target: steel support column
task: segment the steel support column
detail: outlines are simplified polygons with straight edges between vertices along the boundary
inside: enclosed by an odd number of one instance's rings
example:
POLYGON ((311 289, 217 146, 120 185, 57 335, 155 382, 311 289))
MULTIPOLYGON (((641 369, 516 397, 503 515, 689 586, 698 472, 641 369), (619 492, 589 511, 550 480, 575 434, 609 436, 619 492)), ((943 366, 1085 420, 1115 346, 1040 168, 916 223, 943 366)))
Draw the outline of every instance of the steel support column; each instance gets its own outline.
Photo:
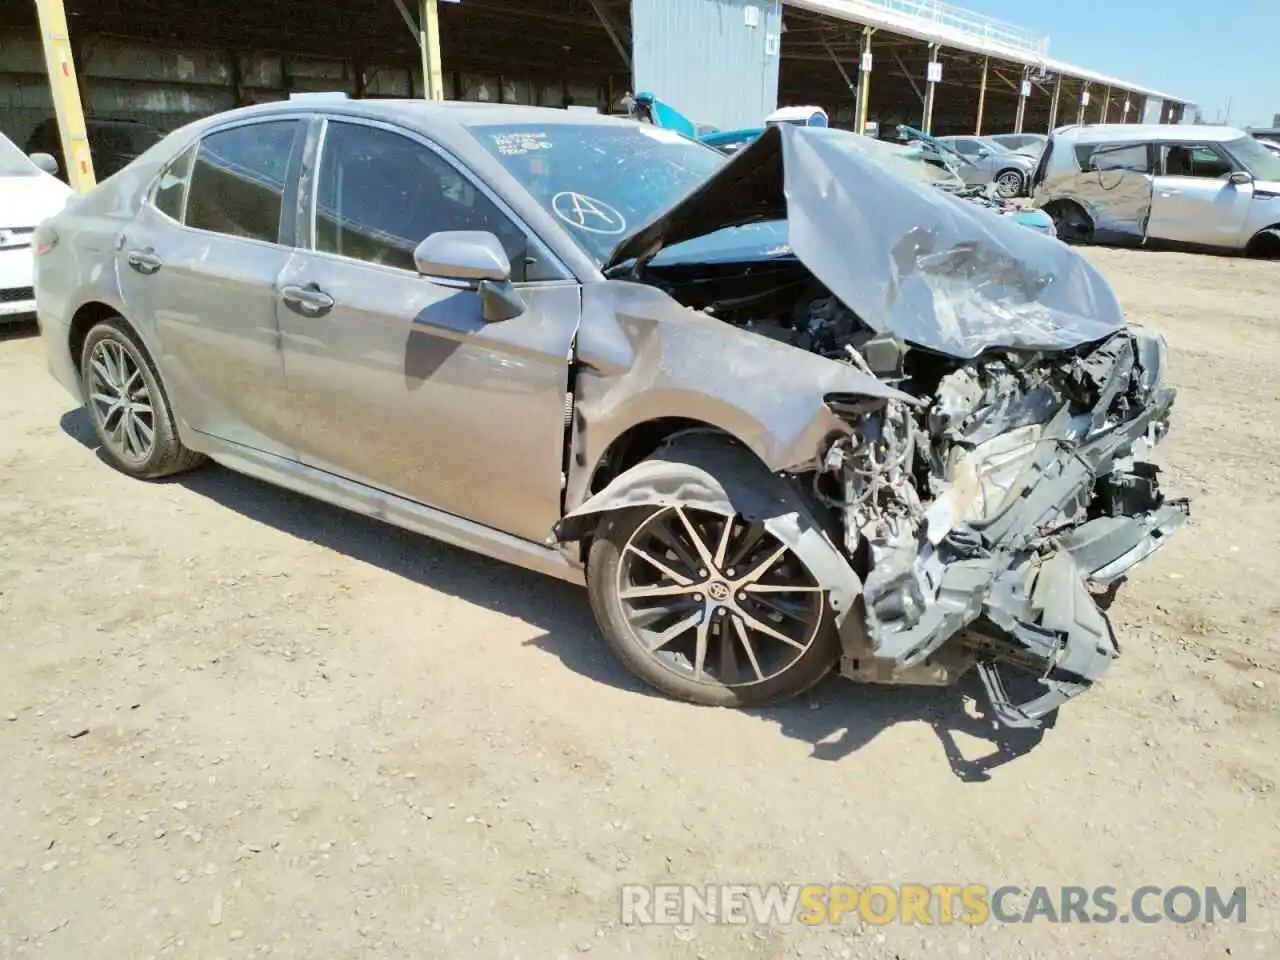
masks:
POLYGON ((985 109, 985 100, 987 89, 989 65, 989 57, 984 57, 981 75, 980 87, 976 121, 975 126, 975 136, 981 136, 985 109))
POLYGON ((1132 108, 1131 98, 1130 94, 1126 91, 1122 111, 1121 123, 1129 123, 1129 115, 1132 108))
POLYGON ((421 52, 425 99, 437 101, 445 100, 439 30, 437 0, 418 0, 419 43, 421 52))
POLYGON ((864 134, 866 130, 869 101, 869 92, 873 63, 871 46, 874 29, 870 28, 864 28, 862 34, 859 74, 857 112, 855 129, 860 134, 864 134))
POLYGON ((1086 110, 1089 104, 1090 99, 1089 82, 1085 80, 1080 98, 1077 114, 1077 124, 1084 124, 1086 110))
POLYGON ((1062 86, 1062 75, 1058 74, 1055 79, 1055 84, 1051 102, 1048 133, 1052 133, 1057 128, 1062 86))
POLYGON ((62 0, 36 0, 36 4, 42 43, 55 114, 60 133, 64 165, 71 187, 82 193, 92 189, 96 182, 87 136, 82 103, 70 40, 66 14, 62 0))
POLYGON ((1102 107, 1101 118, 1101 122, 1105 124, 1109 122, 1109 110, 1112 97, 1112 88, 1108 86, 1105 93, 1102 107))
POLYGON ((1019 97, 1016 112, 1014 133, 1022 133, 1024 124, 1027 100, 1030 92, 1030 66, 1024 66, 1022 73, 1019 91, 1019 97))
POLYGON ((923 122, 922 128, 924 133, 931 133, 931 128, 935 97, 936 86, 941 81, 941 63, 936 59, 941 45, 935 42, 929 44, 929 57, 927 71, 927 80, 925 96, 923 122))

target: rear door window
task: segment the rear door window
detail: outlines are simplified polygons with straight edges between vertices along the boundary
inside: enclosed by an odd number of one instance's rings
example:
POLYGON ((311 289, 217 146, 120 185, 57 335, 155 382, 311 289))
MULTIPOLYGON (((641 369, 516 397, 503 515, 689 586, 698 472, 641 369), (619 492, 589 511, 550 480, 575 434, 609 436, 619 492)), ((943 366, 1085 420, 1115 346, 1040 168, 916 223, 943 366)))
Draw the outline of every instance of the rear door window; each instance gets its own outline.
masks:
POLYGON ((300 120, 290 119, 250 124, 212 133, 200 142, 190 177, 185 221, 188 226, 225 235, 279 243, 284 199, 291 157, 301 146, 306 125, 300 120))

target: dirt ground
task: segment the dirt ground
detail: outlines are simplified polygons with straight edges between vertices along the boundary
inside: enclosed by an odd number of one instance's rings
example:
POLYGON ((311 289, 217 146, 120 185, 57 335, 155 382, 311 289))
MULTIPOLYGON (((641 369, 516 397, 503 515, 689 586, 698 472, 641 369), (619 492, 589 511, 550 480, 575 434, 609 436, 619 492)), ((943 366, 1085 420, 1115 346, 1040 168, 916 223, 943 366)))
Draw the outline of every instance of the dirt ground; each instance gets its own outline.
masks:
POLYGON ((168 484, 142 485, 100 463, 86 418, 46 374, 40 342, 29 330, 0 339, 0 384, 8 409, 0 433, 0 957, 548 958, 589 953, 605 957, 1168 957, 1276 956, 1280 943, 1280 716, 1280 532, 1280 264, 1096 250, 1134 321, 1157 326, 1170 338, 1180 401, 1163 455, 1170 492, 1193 497, 1193 520, 1126 585, 1113 609, 1125 654, 1100 685, 1067 708, 1042 738, 999 738, 974 716, 965 691, 865 688, 831 680, 801 703, 753 714, 697 709, 652 697, 619 670, 596 635, 583 593, 211 467, 168 484), (1246 924, 946 926, 628 927, 619 922, 619 884, 632 882, 1110 884, 1125 894, 1144 884, 1248 887, 1246 924))

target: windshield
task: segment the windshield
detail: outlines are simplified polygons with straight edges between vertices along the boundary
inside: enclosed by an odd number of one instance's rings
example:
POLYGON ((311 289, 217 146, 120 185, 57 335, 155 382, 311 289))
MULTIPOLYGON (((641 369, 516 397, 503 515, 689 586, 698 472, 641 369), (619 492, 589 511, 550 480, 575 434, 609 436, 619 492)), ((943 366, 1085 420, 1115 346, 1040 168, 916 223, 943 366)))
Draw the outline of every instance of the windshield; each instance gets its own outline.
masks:
POLYGON ((989 149, 992 153, 999 154, 1005 154, 1012 153, 1015 151, 1004 144, 992 139, 983 137, 985 138, 975 138, 981 145, 989 149))
POLYGON ((1252 136, 1247 136, 1224 144, 1229 153, 1259 180, 1280 181, 1280 157, 1270 151, 1252 136))
POLYGON ((529 124, 479 125, 470 127, 470 132, 534 198, 565 226, 566 230, 597 263, 604 263, 616 245, 627 235, 705 181, 727 161, 718 151, 669 131, 646 124, 554 123, 545 125, 529 124))
POLYGON ((38 176, 41 172, 16 145, 0 133, 0 177, 38 176))

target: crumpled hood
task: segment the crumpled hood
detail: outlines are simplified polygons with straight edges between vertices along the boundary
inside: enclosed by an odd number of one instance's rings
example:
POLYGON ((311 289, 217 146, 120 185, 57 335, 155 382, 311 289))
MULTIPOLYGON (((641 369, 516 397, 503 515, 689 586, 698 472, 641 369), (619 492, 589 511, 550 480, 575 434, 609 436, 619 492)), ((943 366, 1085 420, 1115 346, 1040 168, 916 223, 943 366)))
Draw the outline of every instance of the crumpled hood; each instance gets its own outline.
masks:
POLYGON ((856 133, 781 125, 769 129, 698 188, 622 241, 604 266, 606 270, 630 260, 647 261, 665 247, 727 228, 767 220, 787 219, 790 246, 796 257, 873 330, 891 333, 903 341, 965 359, 994 347, 1061 350, 1100 340, 1122 328, 1125 322, 1119 301, 1101 274, 1070 247, 937 189, 900 179, 843 142, 856 133))
POLYGON ((29 228, 60 212, 73 191, 59 180, 42 172, 38 175, 14 177, 0 177, 0 228, 29 228))

